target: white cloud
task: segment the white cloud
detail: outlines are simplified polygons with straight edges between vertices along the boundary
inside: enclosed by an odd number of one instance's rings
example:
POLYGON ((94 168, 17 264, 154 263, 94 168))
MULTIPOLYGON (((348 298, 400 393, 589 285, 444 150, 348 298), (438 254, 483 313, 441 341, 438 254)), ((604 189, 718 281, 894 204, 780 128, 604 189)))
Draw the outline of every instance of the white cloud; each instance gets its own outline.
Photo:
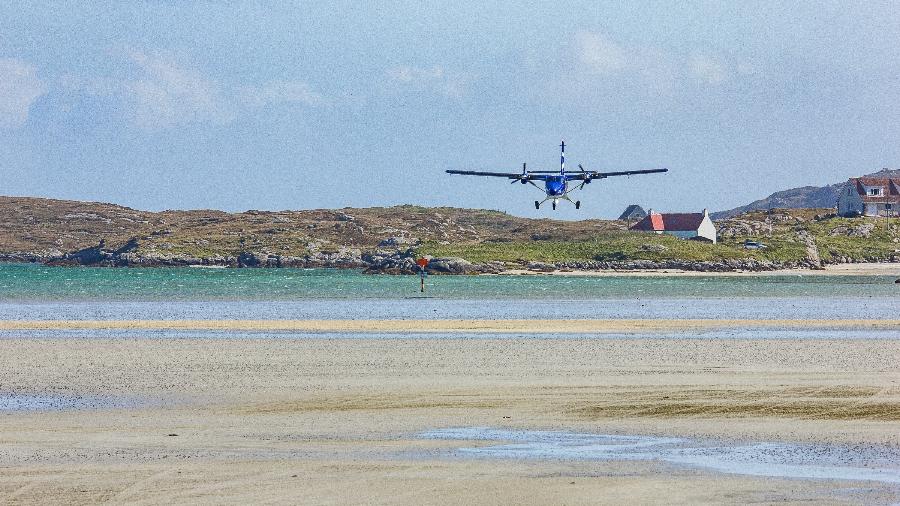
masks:
POLYGON ((616 42, 604 34, 580 30, 575 37, 577 63, 582 73, 588 76, 605 77, 625 76, 632 80, 633 85, 654 93, 670 93, 674 89, 678 75, 674 56, 658 48, 637 46, 631 47, 616 42))
POLYGON ((653 48, 642 48, 635 53, 636 64, 634 68, 639 75, 642 83, 649 90, 655 93, 668 94, 674 92, 678 78, 678 71, 675 57, 661 50, 653 48))
POLYGON ((745 76, 764 76, 765 74, 764 70, 765 66, 759 59, 749 59, 739 62, 734 69, 739 76, 747 77, 745 76))
POLYGON ((311 88, 306 82, 295 80, 272 80, 260 86, 247 86, 240 89, 239 97, 242 102, 253 107, 260 107, 270 104, 297 103, 313 106, 323 105, 326 101, 325 97, 311 88))
POLYGON ((37 76, 35 69, 32 65, 13 58, 0 58, 0 128, 18 128, 24 125, 27 120, 30 108, 36 99, 46 93, 46 88, 37 76))
POLYGON ((671 95, 676 92, 679 85, 691 80, 710 86, 718 86, 730 78, 728 66, 717 58, 709 55, 698 53, 688 56, 682 53, 655 46, 631 46, 619 43, 604 34, 580 30, 575 37, 575 46, 576 68, 587 83, 595 83, 599 80, 615 81, 619 86, 624 78, 633 89, 655 94, 671 95))
POLYGON ((395 80, 407 83, 413 83, 434 82, 442 80, 444 76, 444 71, 442 67, 436 65, 426 69, 407 66, 397 66, 392 68, 387 71, 388 75, 395 80))
POLYGON ((135 51, 128 53, 128 58, 136 67, 136 76, 86 77, 66 73, 57 81, 62 90, 121 100, 125 104, 124 111, 131 121, 139 127, 152 130, 199 122, 224 123, 231 122, 243 107, 258 108, 271 104, 299 103, 311 106, 326 104, 327 98, 302 81, 276 79, 257 86, 220 86, 218 82, 205 76, 199 69, 185 64, 183 60, 167 53, 135 51))
POLYGON ((576 41, 578 48, 578 61, 594 72, 602 74, 614 74, 623 70, 630 64, 634 64, 633 55, 628 55, 626 49, 614 42, 604 35, 592 32, 581 31, 576 34, 576 41))
POLYGON ((447 73, 443 67, 436 65, 427 68, 422 68, 410 66, 395 66, 386 71, 387 76, 393 81, 418 90, 431 90, 447 97, 459 98, 465 95, 469 79, 464 75, 447 73))
POLYGON ((689 60, 687 64, 690 75, 699 80, 708 84, 715 85, 720 84, 726 80, 728 76, 725 68, 723 64, 714 58, 704 55, 695 54, 689 60))
POLYGON ((226 122, 231 119, 230 112, 217 83, 205 77, 196 69, 186 66, 173 57, 159 53, 148 53, 135 51, 130 54, 131 60, 139 67, 140 75, 138 79, 123 81, 122 88, 125 96, 133 105, 133 119, 136 124, 144 128, 153 129, 200 121, 226 122))

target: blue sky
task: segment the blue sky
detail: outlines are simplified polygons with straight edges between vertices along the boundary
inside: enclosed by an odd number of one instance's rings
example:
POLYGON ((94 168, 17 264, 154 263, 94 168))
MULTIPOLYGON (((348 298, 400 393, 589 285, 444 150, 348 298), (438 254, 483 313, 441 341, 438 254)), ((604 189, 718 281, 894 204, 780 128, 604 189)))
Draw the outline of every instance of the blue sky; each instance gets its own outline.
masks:
POLYGON ((559 139, 567 141, 568 161, 597 171, 669 167, 669 174, 604 180, 581 193, 582 210, 564 208, 553 214, 561 218, 614 217, 630 202, 666 211, 731 208, 788 187, 830 183, 900 163, 900 11, 895 4, 872 2, 761 3, 717 2, 558 2, 524 7, 518 2, 244 2, 96 2, 3 2, 0 9, 0 194, 106 201, 151 210, 175 208, 282 209, 413 204, 492 208, 526 216, 547 216, 552 211, 532 209, 537 190, 499 181, 448 176, 444 169, 518 170, 524 160, 532 169, 557 167, 559 139))

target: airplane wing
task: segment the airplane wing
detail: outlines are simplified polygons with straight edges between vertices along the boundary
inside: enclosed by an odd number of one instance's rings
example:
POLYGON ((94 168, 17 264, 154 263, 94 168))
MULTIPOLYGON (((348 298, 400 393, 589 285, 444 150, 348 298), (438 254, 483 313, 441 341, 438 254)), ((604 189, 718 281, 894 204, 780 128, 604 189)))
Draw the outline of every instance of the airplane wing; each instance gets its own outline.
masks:
POLYGON ((525 173, 511 173, 489 172, 476 171, 456 170, 446 170, 447 173, 452 174, 497 177, 502 177, 514 180, 526 182, 531 181, 543 181, 559 175, 559 171, 529 171, 525 173))
POLYGON ((604 172, 590 171, 585 171, 578 173, 567 173, 566 176, 567 180, 586 180, 601 179, 616 176, 625 176, 656 173, 663 173, 669 170, 665 168, 660 169, 637 170, 629 171, 604 172))
POLYGON ((476 171, 456 170, 446 170, 446 173, 453 174, 467 175, 480 176, 503 177, 511 179, 520 179, 525 175, 521 173, 511 173, 489 172, 476 171))

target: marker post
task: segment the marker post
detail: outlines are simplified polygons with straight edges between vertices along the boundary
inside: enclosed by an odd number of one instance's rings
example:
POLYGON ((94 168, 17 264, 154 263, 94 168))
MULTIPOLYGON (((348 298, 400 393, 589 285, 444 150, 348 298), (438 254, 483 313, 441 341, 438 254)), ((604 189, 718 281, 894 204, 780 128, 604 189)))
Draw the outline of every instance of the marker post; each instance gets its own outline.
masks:
POLYGON ((425 292, 425 279, 427 274, 426 269, 429 260, 423 257, 416 260, 416 264, 419 266, 420 274, 420 292, 423 293, 425 292))

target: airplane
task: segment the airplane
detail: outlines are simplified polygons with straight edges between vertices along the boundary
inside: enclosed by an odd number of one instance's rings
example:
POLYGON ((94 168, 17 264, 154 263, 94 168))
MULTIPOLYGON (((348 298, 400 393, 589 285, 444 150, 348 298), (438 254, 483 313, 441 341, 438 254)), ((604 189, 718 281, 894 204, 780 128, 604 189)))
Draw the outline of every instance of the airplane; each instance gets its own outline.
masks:
POLYGON ((552 210, 556 209, 558 201, 565 200, 574 204, 576 209, 580 209, 581 200, 572 201, 568 194, 581 189, 595 179, 602 179, 614 176, 627 176, 639 174, 664 173, 669 170, 665 168, 659 169, 608 172, 586 171, 580 163, 578 167, 580 172, 565 172, 565 142, 561 140, 561 158, 559 171, 528 171, 526 163, 522 163, 522 173, 509 173, 455 170, 446 170, 450 174, 497 177, 502 177, 510 179, 512 184, 518 181, 522 184, 531 184, 545 193, 546 197, 543 201, 535 201, 535 208, 539 209, 542 204, 548 201, 552 201, 552 210), (581 181, 578 185, 573 188, 568 186, 570 181, 581 181), (534 181, 544 181, 544 189, 537 185, 534 181))

